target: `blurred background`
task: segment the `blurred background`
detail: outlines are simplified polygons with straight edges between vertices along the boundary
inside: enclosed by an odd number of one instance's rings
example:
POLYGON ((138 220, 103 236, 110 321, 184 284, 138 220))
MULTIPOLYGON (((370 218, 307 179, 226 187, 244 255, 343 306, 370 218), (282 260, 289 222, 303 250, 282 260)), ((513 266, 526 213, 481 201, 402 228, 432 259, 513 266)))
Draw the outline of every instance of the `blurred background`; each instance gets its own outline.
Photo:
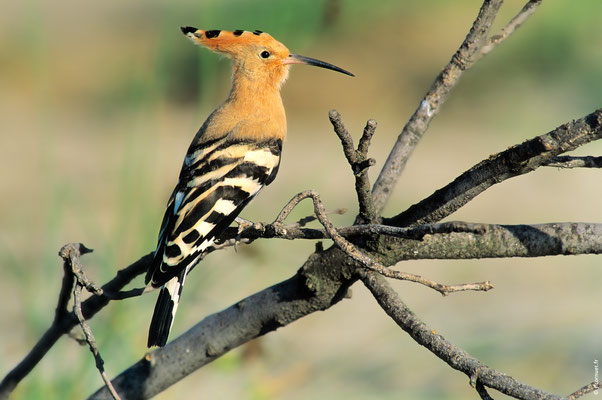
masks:
MULTIPOLYGON (((321 69, 296 66, 282 92, 290 128, 278 179, 241 215, 251 220, 271 221, 288 199, 301 190, 317 189, 329 209, 348 207, 348 214, 332 217, 336 225, 350 225, 357 211, 351 173, 327 118, 328 109, 337 108, 356 139, 369 117, 379 121, 370 154, 378 161, 371 174, 373 182, 396 137, 437 74, 462 42, 482 2, 478 0, 444 1, 268 0, 143 1, 7 0, 0 4, 0 185, 0 375, 4 376, 31 348, 51 322, 63 272, 57 252, 64 243, 78 241, 96 250, 84 258, 87 275, 102 284, 118 271, 154 248, 161 218, 189 142, 210 111, 221 103, 229 90, 230 69, 228 61, 191 44, 178 30, 182 24, 208 29, 261 29, 285 43, 293 52, 325 60, 356 73, 355 79, 321 69)), ((602 104, 601 1, 545 1, 533 17, 512 37, 465 75, 411 159, 384 214, 394 215, 433 192, 482 159, 593 111, 602 104)), ((492 280, 496 289, 487 293, 458 293, 445 298, 431 290, 409 283, 393 282, 403 299, 428 325, 490 366, 543 389, 566 395, 594 379, 593 360, 602 358, 601 258, 594 256, 494 260, 405 262, 397 267, 445 283, 492 280)), ((477 398, 467 379, 412 341, 380 309, 361 285, 353 286, 353 297, 231 352, 156 397, 160 399, 199 398, 228 399, 452 399, 477 398)), ((601 171, 544 168, 489 189, 447 220, 514 224, 568 221, 600 222, 601 171)), ((172 334, 173 339, 204 317, 293 274, 314 248, 313 242, 267 240, 211 254, 189 278, 172 334)), ((76 399, 85 397, 102 385, 89 350, 64 336, 15 392, 14 399, 76 399)), ((110 377, 115 375, 143 356, 155 294, 111 304, 90 322, 110 377)), ((523 6, 524 0, 506 0, 495 25, 496 32, 523 6)), ((602 145, 594 142, 574 154, 602 155, 602 145)), ((300 206, 290 220, 311 214, 310 203, 300 206)))

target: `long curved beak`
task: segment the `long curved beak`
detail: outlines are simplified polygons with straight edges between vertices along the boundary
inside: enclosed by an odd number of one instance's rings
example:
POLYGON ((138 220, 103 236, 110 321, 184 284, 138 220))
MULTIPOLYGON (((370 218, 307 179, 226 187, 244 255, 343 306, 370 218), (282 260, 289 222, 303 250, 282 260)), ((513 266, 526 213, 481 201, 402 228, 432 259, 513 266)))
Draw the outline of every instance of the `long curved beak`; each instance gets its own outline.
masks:
POLYGON ((329 63, 312 58, 296 54, 291 54, 282 62, 285 64, 303 64, 315 66, 335 71, 351 76, 356 76, 350 72, 329 63))

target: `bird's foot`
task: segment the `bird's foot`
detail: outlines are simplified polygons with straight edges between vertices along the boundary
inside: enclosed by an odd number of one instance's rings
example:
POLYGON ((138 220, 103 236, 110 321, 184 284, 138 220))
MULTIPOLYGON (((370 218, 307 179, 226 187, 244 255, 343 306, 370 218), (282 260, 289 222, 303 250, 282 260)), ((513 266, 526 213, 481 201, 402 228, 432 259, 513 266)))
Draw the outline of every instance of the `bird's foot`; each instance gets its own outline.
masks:
POLYGON ((234 221, 238 224, 237 239, 238 239, 243 231, 256 225, 255 224, 255 223, 249 220, 240 217, 236 217, 234 221))
POLYGON ((237 246, 241 239, 241 235, 243 231, 256 225, 255 223, 249 220, 239 217, 235 217, 235 221, 238 225, 237 234, 235 239, 234 248, 236 252, 237 250, 237 246))

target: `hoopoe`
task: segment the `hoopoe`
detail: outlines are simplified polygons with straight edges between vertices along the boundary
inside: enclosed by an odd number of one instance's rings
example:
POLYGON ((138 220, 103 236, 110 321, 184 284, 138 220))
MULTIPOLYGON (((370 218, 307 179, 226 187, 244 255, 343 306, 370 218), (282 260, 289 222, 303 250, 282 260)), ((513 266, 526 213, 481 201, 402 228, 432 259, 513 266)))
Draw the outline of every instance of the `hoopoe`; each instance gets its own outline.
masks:
POLYGON ((353 76, 350 72, 323 61, 290 53, 288 48, 268 34, 260 31, 242 31, 201 30, 191 27, 181 27, 182 32, 194 42, 227 56, 233 60, 232 88, 226 101, 209 115, 194 138, 185 157, 178 182, 168 202, 162 223, 153 260, 144 281, 153 288, 161 288, 149 329, 148 346, 165 346, 172 325, 186 276, 203 254, 234 220, 245 206, 256 196, 260 189, 273 181, 279 168, 281 150, 286 134, 286 117, 279 90, 287 77, 290 64, 306 64, 329 69, 353 76))

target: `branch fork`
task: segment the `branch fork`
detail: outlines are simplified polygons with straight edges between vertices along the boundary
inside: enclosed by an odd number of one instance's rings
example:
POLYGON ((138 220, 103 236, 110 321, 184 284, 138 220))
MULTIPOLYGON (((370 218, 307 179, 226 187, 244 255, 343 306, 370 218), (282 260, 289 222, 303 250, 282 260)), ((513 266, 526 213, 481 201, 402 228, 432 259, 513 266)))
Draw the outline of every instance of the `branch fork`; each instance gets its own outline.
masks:
POLYGON ((358 199, 359 209, 359 214, 356 220, 356 224, 361 223, 373 223, 378 221, 378 217, 374 205, 372 197, 370 180, 366 171, 377 162, 373 159, 368 157, 368 150, 377 125, 376 121, 372 119, 368 120, 359 141, 357 149, 354 148, 353 140, 343 123, 340 114, 335 110, 329 111, 329 118, 333 126, 334 130, 341 142, 344 154, 351 167, 355 180, 355 186, 358 199))
MULTIPOLYGON (((73 286, 73 311, 77 318, 84 335, 85 341, 94 357, 96 365, 102 379, 114 400, 121 400, 107 375, 104 366, 104 361, 100 354, 96 341, 91 329, 87 323, 82 312, 82 302, 81 295, 83 288, 95 295, 100 296, 103 294, 103 290, 90 281, 83 270, 80 260, 80 256, 93 251, 80 243, 72 243, 64 246, 59 252, 59 256, 63 258, 64 272, 65 276, 63 282, 72 282, 63 286, 63 291, 69 286, 73 286)), ((68 301, 68 297, 64 292, 59 295, 61 302, 68 301)), ((58 305, 61 307, 66 306, 66 302, 58 305)))
POLYGON ((405 280, 421 284, 437 291, 445 296, 451 293, 462 291, 488 291, 494 287, 489 281, 484 282, 470 283, 455 285, 447 285, 441 284, 414 274, 392 270, 373 260, 362 252, 354 245, 341 236, 332 223, 327 217, 324 206, 318 193, 312 190, 299 193, 290 200, 276 219, 280 224, 295 206, 305 199, 311 198, 314 206, 314 211, 317 218, 337 247, 354 260, 362 265, 363 267, 387 277, 399 280, 405 280))

